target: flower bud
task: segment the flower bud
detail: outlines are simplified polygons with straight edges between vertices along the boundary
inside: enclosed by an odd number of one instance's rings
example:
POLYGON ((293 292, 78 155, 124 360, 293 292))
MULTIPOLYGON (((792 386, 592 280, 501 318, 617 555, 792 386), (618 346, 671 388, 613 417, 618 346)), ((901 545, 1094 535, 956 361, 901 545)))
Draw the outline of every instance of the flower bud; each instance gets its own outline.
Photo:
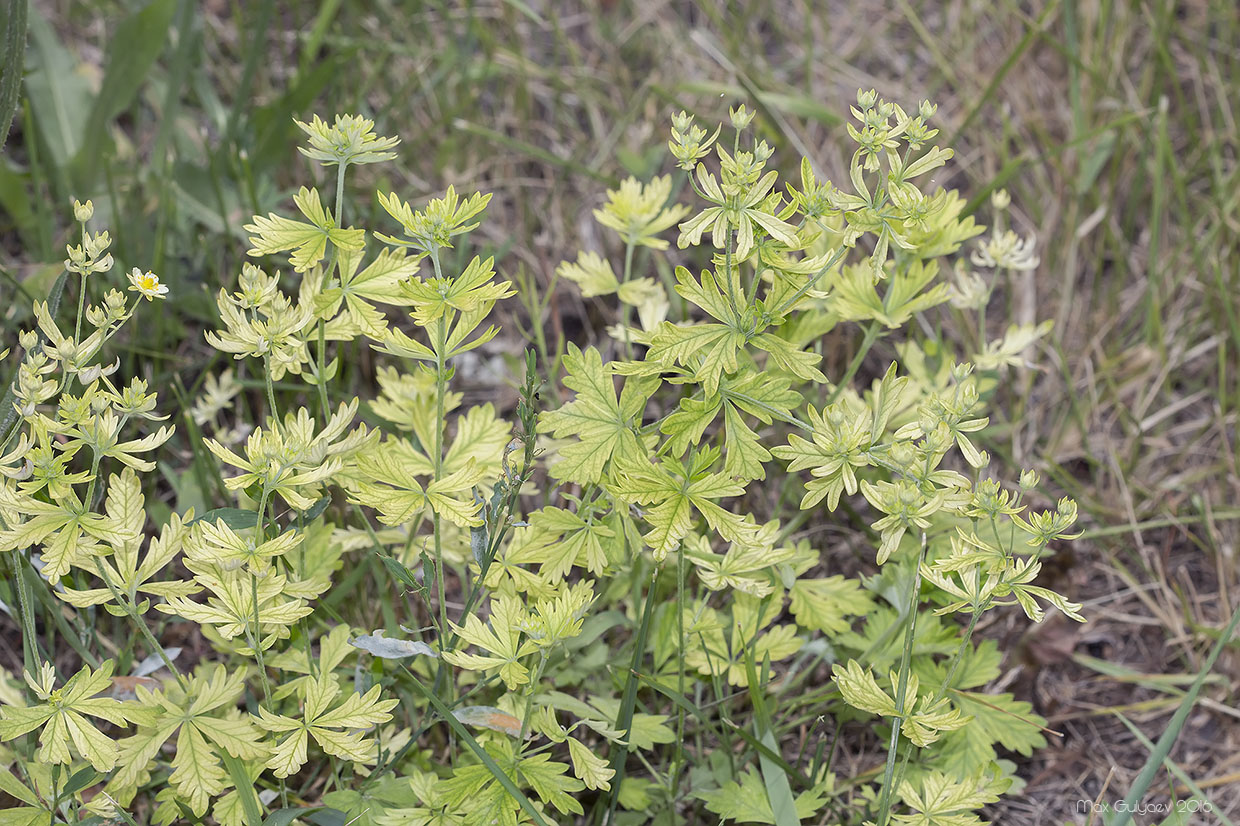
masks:
POLYGON ((88 199, 85 203, 75 200, 74 202, 73 209, 75 220, 81 223, 85 223, 93 217, 94 209, 92 201, 88 199))
POLYGON ((729 113, 732 125, 738 131, 743 131, 750 125, 756 113, 752 111, 747 110, 743 103, 740 106, 730 109, 729 113))

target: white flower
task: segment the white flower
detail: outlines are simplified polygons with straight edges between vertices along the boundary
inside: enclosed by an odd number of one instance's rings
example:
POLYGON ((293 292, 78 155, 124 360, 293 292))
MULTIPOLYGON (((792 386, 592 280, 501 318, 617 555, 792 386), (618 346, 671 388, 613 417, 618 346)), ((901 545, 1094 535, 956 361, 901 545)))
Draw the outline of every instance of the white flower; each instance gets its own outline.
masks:
POLYGON ((1032 270, 1038 266, 1040 259, 1035 253, 1035 239, 1031 236, 1023 240, 1014 232, 1009 230, 1005 232, 995 232, 989 240, 980 243, 971 256, 971 261, 975 266, 1016 270, 1032 270))
POLYGON ((137 293, 149 301, 158 298, 164 298, 168 292, 168 287, 160 282, 159 278, 152 272, 148 271, 144 273, 135 267, 128 275, 131 286, 129 290, 137 293))

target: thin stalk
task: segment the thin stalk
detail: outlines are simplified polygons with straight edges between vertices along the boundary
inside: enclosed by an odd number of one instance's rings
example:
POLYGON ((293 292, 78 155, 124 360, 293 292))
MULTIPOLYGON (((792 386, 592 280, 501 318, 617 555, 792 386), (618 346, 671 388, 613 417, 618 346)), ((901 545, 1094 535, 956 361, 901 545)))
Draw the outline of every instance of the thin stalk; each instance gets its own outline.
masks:
MULTIPOLYGON (((447 332, 447 317, 441 317, 435 321, 436 397, 435 441, 433 454, 434 468, 433 482, 441 481, 443 473, 443 453, 445 405, 445 397, 447 390, 447 360, 445 356, 447 332)), ((441 652, 444 645, 444 637, 448 630, 442 543, 441 517, 436 510, 433 515, 433 528, 437 589, 440 618, 440 627, 438 636, 441 652)), ((432 246, 430 252, 436 277, 442 279, 441 267, 437 247, 432 246)))
MULTIPOLYGON (((14 577, 15 587, 18 593, 19 611, 21 616, 23 648, 23 662, 26 672, 35 673, 34 656, 37 643, 33 614, 30 606, 31 596, 28 592, 28 586, 22 568, 21 551, 15 548, 11 552, 11 561, 14 577)), ((0 519, 0 526, 7 530, 7 526, 0 519)))
POLYGON ((131 601, 123 599, 117 587, 110 579, 100 557, 95 557, 96 567, 100 578, 105 584, 112 596, 115 603, 123 609, 142 635, 150 647, 160 658, 184 691, 188 692, 189 686, 187 681, 168 656, 163 647, 155 637, 131 601))
MULTIPOLYGON (((265 660, 261 647, 261 623, 257 589, 257 576, 250 572, 251 602, 254 623, 253 633, 247 626, 244 633, 254 653, 264 694, 263 705, 269 707, 271 694, 265 666, 265 660)), ((269 495, 268 485, 264 484, 257 513, 254 542, 258 545, 265 541, 265 516, 269 495)))
MULTIPOLYGON (((330 416, 325 380, 326 357, 325 320, 320 318, 317 327, 317 391, 321 412, 325 420, 330 416)), ((335 206, 335 227, 342 226, 344 183, 347 164, 339 163, 337 172, 335 206)), ((328 268, 324 271, 322 287, 326 287, 327 282, 338 263, 338 249, 333 245, 332 257, 328 268)))
POLYGON ((80 286, 74 337, 75 345, 80 343, 81 324, 84 313, 84 309, 86 293, 86 276, 82 275, 80 281, 80 286))
POLYGON ((844 388, 849 387, 863 360, 879 337, 880 333, 879 323, 876 319, 870 323, 866 330, 861 344, 840 381, 836 385, 827 402, 828 406, 837 401, 844 388))
POLYGON ((927 544, 927 536, 923 530, 921 534, 921 544, 908 601, 908 621, 900 666, 896 697, 896 707, 899 714, 893 720, 885 767, 883 787, 881 793, 877 826, 887 826, 892 800, 892 785, 895 773, 901 725, 907 713, 907 692, 919 598, 920 580, 920 568, 925 555, 927 544))
MULTIPOLYGON (((621 325, 624 333, 625 359, 632 359, 632 350, 630 337, 628 329, 631 307, 627 302, 621 302, 622 306, 621 317, 621 325)), ((632 262, 635 246, 634 238, 629 237, 626 243, 624 266, 621 283, 624 284, 628 282, 631 276, 632 268, 632 262)))
POLYGON ((255 626, 253 633, 247 626, 245 633, 250 646, 254 653, 264 694, 263 701, 264 706, 270 706, 270 686, 265 667, 265 660, 261 645, 261 631, 259 606, 257 594, 257 577, 252 573, 250 578, 251 586, 251 603, 255 626))
POLYGON ((274 387, 270 365, 270 358, 264 355, 264 369, 267 400, 269 405, 269 412, 270 418, 274 421, 278 421, 278 410, 274 394, 274 387))
MULTIPOLYGON (((678 667, 678 692, 681 697, 685 697, 685 627, 684 623, 685 597, 685 580, 686 574, 683 541, 677 547, 677 607, 678 641, 677 653, 678 667)), ((669 783, 674 800, 680 772, 684 761, 684 743, 685 709, 677 704, 677 743, 669 783)))
POLYGON ((535 691, 541 680, 547 663, 548 658, 545 648, 539 652, 540 658, 539 663, 526 689, 526 702, 518 742, 524 743, 529 729, 529 722, 534 706, 535 691))
POLYGON ((933 705, 945 696, 950 687, 955 674, 964 656, 966 648, 976 627, 977 623, 985 608, 977 605, 973 612, 965 632, 947 673, 940 687, 936 692, 930 704, 933 705))

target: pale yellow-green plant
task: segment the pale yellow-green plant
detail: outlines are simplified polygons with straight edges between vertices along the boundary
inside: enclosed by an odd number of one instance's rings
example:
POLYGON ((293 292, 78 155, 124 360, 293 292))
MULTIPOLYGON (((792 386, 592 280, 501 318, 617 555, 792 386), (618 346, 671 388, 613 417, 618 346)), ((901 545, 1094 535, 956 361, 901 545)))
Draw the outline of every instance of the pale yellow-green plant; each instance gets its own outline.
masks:
MULTIPOLYGON (((15 822, 45 824, 143 810, 159 825, 187 817, 231 824, 309 819, 316 805, 363 823, 631 822, 712 816, 746 822, 979 823, 976 811, 1008 788, 1014 771, 995 746, 1026 753, 1043 743, 1040 718, 1014 696, 980 692, 1001 670, 997 646, 972 639, 982 614, 1015 605, 1036 622, 1048 604, 1078 620, 1081 607, 1035 582, 1050 543, 1072 538, 1074 504, 1032 512, 1033 474, 1011 487, 985 475, 987 408, 999 372, 1019 366, 1045 327, 1015 328, 965 354, 917 335, 913 321, 952 303, 959 311, 984 306, 990 288, 954 266, 981 229, 929 175, 953 157, 935 144, 930 103, 913 113, 861 91, 848 132, 855 145, 845 187, 830 184, 804 159, 797 183, 781 184, 770 144, 751 138, 752 111, 732 110, 732 143, 676 114, 669 147, 701 205, 671 204, 672 178, 623 182, 594 214, 624 252, 618 270, 604 254, 580 253, 557 269, 588 298, 618 302, 619 320, 597 346, 563 345, 565 404, 544 411, 532 352, 512 425, 489 403, 466 407, 452 380, 462 358, 496 339, 492 310, 516 291, 470 243, 490 196, 448 191, 418 207, 392 192, 377 195, 391 222, 380 231, 346 225, 348 168, 390 159, 398 144, 357 115, 299 124, 310 140, 301 153, 336 172, 334 200, 307 186, 292 199, 301 217, 255 216, 237 289, 218 292, 219 325, 205 340, 239 364, 209 377, 190 414, 231 502, 206 514, 175 513, 152 535, 143 478, 172 432, 143 380, 118 385, 104 351, 142 302, 168 294, 153 272, 131 271, 132 304, 115 288, 87 304, 112 268, 107 232, 89 232, 90 204, 74 206, 83 239, 67 251, 79 298, 72 336, 60 328, 53 305, 37 303, 0 435, 0 547, 16 576, 29 695, 6 685, 0 715, 1 790, 22 802, 15 822), (60 688, 37 646, 30 581, 69 605, 83 641, 97 606, 131 623, 135 636, 115 658, 87 663, 60 688), (827 760, 798 758, 780 741, 779 716, 792 707, 838 727, 880 723, 888 761, 878 778, 841 780, 827 760), (795 534, 810 519, 829 525, 843 508, 868 527, 867 579, 835 573, 824 546, 795 534), (368 346, 379 360, 377 399, 331 399, 350 346, 368 346), (336 598, 357 567, 389 591, 383 634, 347 623, 374 613, 336 598), (192 626, 212 655, 183 670, 152 629, 165 616, 192 626), (840 377, 829 377, 819 346, 827 332, 861 324, 861 341, 840 377), (131 677, 133 699, 117 700, 116 661, 134 661, 137 639, 163 670, 131 677), (240 374, 260 377, 268 405, 263 419, 236 421, 240 374), (866 386, 854 382, 888 336, 897 352, 866 386), (659 280, 651 256, 691 262, 659 280)), ((1036 261, 1031 244, 1001 229, 971 251, 975 267, 1021 270, 1036 261)))

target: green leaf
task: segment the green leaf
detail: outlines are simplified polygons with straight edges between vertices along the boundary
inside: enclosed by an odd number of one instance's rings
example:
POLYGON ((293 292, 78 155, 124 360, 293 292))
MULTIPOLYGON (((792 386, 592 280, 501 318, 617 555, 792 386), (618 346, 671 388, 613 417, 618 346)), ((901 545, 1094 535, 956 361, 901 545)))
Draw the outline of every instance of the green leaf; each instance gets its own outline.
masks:
POLYGON ((324 811, 326 807, 318 806, 304 808, 292 807, 279 809, 273 812, 262 821, 262 826, 289 826, 295 819, 307 817, 318 812, 324 811))
POLYGON ((149 79, 151 68, 168 43, 167 32, 176 7, 176 0, 152 0, 147 5, 126 17, 109 37, 107 60, 99 93, 92 106, 82 154, 88 184, 98 159, 100 144, 106 137, 107 125, 132 104, 142 86, 149 79))
POLYGON ((236 508, 225 507, 210 510, 205 512, 187 524, 192 525, 199 522, 210 524, 221 521, 230 528, 236 531, 253 530, 258 523, 258 514, 253 511, 249 511, 236 508))
POLYGON ((406 669, 406 674, 411 678, 414 686, 453 730, 478 758, 486 769, 507 794, 511 796, 530 817, 537 826, 548 826, 545 820, 524 793, 514 784, 512 780, 496 763, 494 759, 478 742, 459 720, 455 718, 445 704, 410 671, 406 669))
POLYGON ((647 401, 657 387, 657 382, 628 378, 618 399, 611 374, 605 370, 599 351, 592 347, 582 351, 570 343, 564 362, 567 375, 563 384, 576 393, 575 398, 559 409, 542 414, 538 430, 551 433, 557 439, 574 438, 575 442, 559 448, 559 461, 552 466, 552 473, 559 479, 582 483, 595 483, 601 480, 605 466, 612 460, 637 461, 644 458, 645 451, 636 432, 647 401))
POLYGON ((867 669, 863 670, 856 660, 851 660, 842 668, 836 665, 833 675, 843 698, 847 703, 855 708, 885 717, 893 717, 899 714, 894 699, 880 688, 872 673, 867 669))
POLYGON ((873 602, 859 581, 837 575, 823 579, 797 580, 790 590, 790 609, 802 629, 822 631, 831 637, 848 630, 850 625, 846 617, 866 615, 873 607, 873 602))
POLYGON ((266 217, 254 216, 253 223, 245 225, 244 229, 251 234, 249 255, 257 257, 280 252, 292 251, 291 262, 296 272, 304 272, 324 258, 328 241, 345 250, 360 250, 363 245, 364 230, 339 228, 323 206, 317 190, 302 187, 294 198, 296 205, 310 223, 293 220, 271 213, 266 217))
POLYGON ((537 794, 542 801, 553 806, 562 814, 583 814, 583 807, 570 793, 582 790, 584 786, 582 782, 567 775, 569 765, 556 761, 551 761, 549 754, 545 752, 521 759, 518 765, 519 773, 537 794))
MULTIPOLYGON (((149 719, 142 720, 138 733, 121 741, 117 775, 112 779, 122 787, 135 785, 167 742, 175 735, 176 749, 171 761, 173 772, 169 780, 178 795, 198 817, 206 812, 210 799, 224 792, 231 776, 239 791, 246 788, 252 793, 252 784, 242 767, 240 784, 228 758, 255 760, 267 755, 267 747, 260 733, 247 719, 230 714, 244 689, 244 673, 239 671, 229 674, 222 664, 191 677, 187 693, 176 689, 156 695, 141 686, 135 688, 140 705, 155 712, 149 719), (227 775, 221 762, 229 768, 227 775)), ((242 791, 241 800, 245 804, 246 794, 242 791)))
POLYGON ((22 784, 8 769, 0 770, 0 790, 18 800, 36 807, 40 805, 38 798, 34 791, 22 784))
POLYGON ((691 531, 693 510, 700 513, 711 528, 729 541, 743 543, 752 542, 759 527, 735 513, 724 509, 714 499, 743 495, 744 486, 720 473, 710 473, 706 470, 719 454, 714 449, 701 453, 688 468, 662 460, 654 465, 644 461, 619 466, 612 488, 617 495, 638 504, 651 505, 644 511, 644 518, 653 528, 643 537, 653 550, 656 561, 661 561, 691 531))
POLYGON ((899 795, 908 806, 915 810, 915 815, 894 815, 893 822, 907 826, 982 826, 982 821, 972 812, 998 800, 998 789, 995 784, 975 780, 957 781, 939 772, 932 772, 922 777, 920 787, 916 787, 907 780, 900 783, 899 795))
POLYGON ((1041 729, 1047 722, 1034 712, 1028 702, 1016 700, 1010 693, 991 694, 954 691, 949 694, 960 712, 973 718, 969 724, 958 730, 944 734, 934 752, 934 764, 951 776, 962 779, 993 762, 997 756, 995 744, 1029 757, 1035 749, 1047 745, 1041 729))
POLYGON ((27 22, 27 0, 4 0, 5 11, 0 29, 0 150, 4 147, 17 106, 23 71, 26 42, 27 22))
MULTIPOLYGON (((743 823, 777 824, 775 816, 767 796, 767 791, 757 773, 750 767, 740 773, 740 781, 729 781, 716 790, 692 792, 692 796, 704 801, 708 810, 725 819, 743 823)), ((801 822, 813 817, 822 807, 824 802, 823 790, 827 786, 825 782, 796 796, 794 803, 794 822, 801 822)))
POLYGON ((91 89, 87 78, 77 70, 78 62, 59 41, 53 29, 37 11, 28 19, 32 47, 26 58, 35 65, 25 76, 26 92, 40 136, 47 142, 51 163, 64 170, 78 152, 84 136, 91 103, 91 89))
POLYGON ((43 763, 72 764, 74 752, 89 761, 96 770, 102 772, 110 771, 117 763, 117 744, 89 722, 87 716, 100 718, 122 727, 141 715, 131 704, 124 704, 112 698, 94 696, 111 688, 111 676, 116 662, 107 659, 97 671, 85 666, 65 683, 60 691, 49 691, 55 673, 45 665, 38 683, 43 703, 28 707, 5 706, 0 709, 0 741, 7 741, 37 729, 42 729, 37 757, 43 763))
POLYGON ((578 740, 570 737, 568 741, 569 750, 575 775, 582 780, 587 788, 594 789, 610 790, 610 781, 615 773, 613 769, 609 768, 606 762, 578 740))

